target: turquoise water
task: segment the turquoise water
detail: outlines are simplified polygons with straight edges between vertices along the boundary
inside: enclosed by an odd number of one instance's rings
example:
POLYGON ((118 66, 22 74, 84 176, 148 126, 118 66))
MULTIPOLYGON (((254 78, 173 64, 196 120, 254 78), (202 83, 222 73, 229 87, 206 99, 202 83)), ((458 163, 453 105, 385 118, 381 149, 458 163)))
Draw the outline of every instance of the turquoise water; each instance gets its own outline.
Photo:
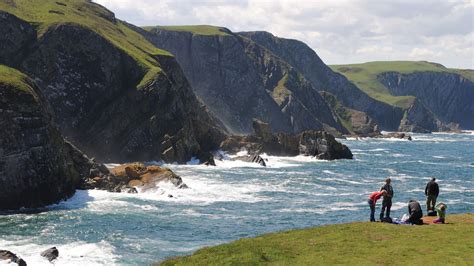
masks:
POLYGON ((169 165, 173 170, 183 177, 190 189, 178 190, 165 183, 155 190, 133 195, 93 191, 78 191, 71 200, 49 207, 44 213, 0 215, 0 249, 7 249, 17 253, 32 265, 50 265, 38 255, 42 250, 56 245, 61 253, 56 265, 143 265, 162 260, 167 257, 188 254, 201 247, 223 243, 244 237, 250 237, 269 232, 327 224, 368 220, 369 212, 366 200, 369 193, 379 189, 386 177, 392 177, 395 194, 391 217, 401 217, 406 211, 406 204, 409 199, 418 199, 424 207, 424 187, 430 176, 437 177, 440 185, 440 200, 448 204, 448 216, 453 213, 474 212, 474 134, 436 134, 428 135, 414 134, 414 141, 376 139, 358 140, 343 140, 353 151, 356 160, 320 161, 305 157, 288 158, 267 157, 269 167, 265 168, 251 164, 227 161, 219 162, 217 167, 169 165))

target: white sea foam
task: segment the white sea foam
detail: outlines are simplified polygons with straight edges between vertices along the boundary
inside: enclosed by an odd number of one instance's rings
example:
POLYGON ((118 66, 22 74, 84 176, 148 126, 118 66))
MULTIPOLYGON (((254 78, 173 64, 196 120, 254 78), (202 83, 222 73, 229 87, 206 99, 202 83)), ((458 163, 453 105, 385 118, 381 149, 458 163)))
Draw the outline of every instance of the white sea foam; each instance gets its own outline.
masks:
POLYGON ((13 240, 6 240, 0 239, 0 247, 16 254, 27 262, 28 265, 52 265, 46 258, 41 257, 40 253, 45 250, 53 246, 57 247, 59 251, 59 257, 52 263, 58 265, 84 266, 85 265, 116 265, 119 260, 119 256, 116 256, 114 247, 104 240, 97 243, 74 242, 67 244, 47 243, 49 244, 36 244, 36 238, 29 238, 31 239, 13 240))

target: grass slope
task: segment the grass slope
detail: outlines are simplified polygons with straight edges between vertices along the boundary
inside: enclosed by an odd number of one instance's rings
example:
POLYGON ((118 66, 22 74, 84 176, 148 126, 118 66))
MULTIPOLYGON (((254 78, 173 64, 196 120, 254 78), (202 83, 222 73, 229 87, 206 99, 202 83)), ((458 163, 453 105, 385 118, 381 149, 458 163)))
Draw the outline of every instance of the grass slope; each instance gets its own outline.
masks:
MULTIPOLYGON (((172 55, 168 52, 157 48, 146 40, 143 36, 132 30, 119 20, 115 19, 112 13, 100 5, 84 0, 0 0, 0 9, 16 16, 36 26, 40 37, 49 28, 58 24, 65 23, 71 23, 80 25, 94 31, 131 56, 146 70, 151 70, 152 73, 159 73, 161 69, 159 63, 153 56, 156 55, 172 55)), ((147 79, 154 75, 146 75, 147 79)))
POLYGON ((21 91, 28 92, 30 85, 29 85, 27 76, 19 71, 8 67, 3 65, 0 65, 0 85, 6 85, 19 90, 21 91))
POLYGON ((277 265, 333 265, 337 264, 354 265, 458 265, 471 265, 474 258, 474 214, 464 214, 460 215, 448 215, 447 220, 449 224, 439 225, 410 226, 363 222, 333 225, 314 228, 269 234, 254 238, 243 239, 227 244, 201 249, 189 256, 179 257, 165 261, 160 265, 260 265, 264 264, 277 265))
POLYGON ((391 95, 388 89, 383 84, 378 81, 377 76, 382 73, 389 72, 398 72, 404 74, 408 74, 416 72, 440 72, 455 73, 461 75, 470 80, 474 81, 474 70, 449 69, 439 64, 422 61, 378 61, 360 64, 334 65, 330 66, 333 70, 346 76, 351 81, 370 96, 373 98, 392 105, 407 108, 411 105, 415 97, 411 96, 395 96, 391 95))
POLYGON ((189 32, 198 35, 223 35, 221 36, 229 35, 228 30, 222 27, 213 26, 209 25, 182 25, 178 26, 147 26, 142 28, 148 31, 152 30, 156 28, 171 31, 180 31, 189 32))

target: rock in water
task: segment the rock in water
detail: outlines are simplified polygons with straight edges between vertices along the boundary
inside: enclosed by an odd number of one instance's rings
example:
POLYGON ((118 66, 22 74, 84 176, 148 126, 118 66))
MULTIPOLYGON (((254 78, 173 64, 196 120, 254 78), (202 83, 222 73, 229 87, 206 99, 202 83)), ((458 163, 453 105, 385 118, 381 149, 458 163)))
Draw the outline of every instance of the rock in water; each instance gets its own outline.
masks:
POLYGON ((22 266, 27 266, 26 262, 15 254, 9 251, 5 250, 0 250, 0 260, 8 260, 14 263, 17 263, 17 265, 22 266))
MULTIPOLYGON (((221 143, 221 149, 228 152, 235 153, 243 150, 247 150, 249 154, 260 154, 265 153, 269 155, 280 156, 295 156, 300 154, 308 156, 313 156, 319 159, 329 160, 340 159, 351 159, 354 157, 348 147, 336 141, 333 135, 323 131, 307 131, 294 135, 283 133, 274 134, 270 133, 267 127, 260 125, 264 122, 258 121, 254 121, 253 125, 256 130, 254 134, 249 136, 231 136, 221 143)), ((239 157, 239 159, 246 161, 252 161, 250 156, 239 157)))
POLYGON ((256 163, 262 166, 266 167, 266 165, 265 161, 261 156, 257 154, 252 154, 254 155, 248 155, 240 156, 233 158, 233 160, 237 160, 241 161, 248 162, 256 163))
POLYGON ((50 261, 52 261, 56 259, 59 255, 59 252, 57 248, 55 247, 53 247, 41 252, 41 256, 44 257, 50 261))

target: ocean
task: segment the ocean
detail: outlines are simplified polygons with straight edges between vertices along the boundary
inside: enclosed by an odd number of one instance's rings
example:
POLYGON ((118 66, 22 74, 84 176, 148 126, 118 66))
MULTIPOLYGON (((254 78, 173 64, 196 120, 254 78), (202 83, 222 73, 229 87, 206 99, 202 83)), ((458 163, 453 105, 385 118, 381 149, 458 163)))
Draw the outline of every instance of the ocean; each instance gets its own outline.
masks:
MULTIPOLYGON (((370 193, 379 189, 387 177, 391 177, 394 190, 394 196, 391 217, 400 217, 407 212, 407 202, 411 199, 419 200, 425 210, 424 187, 431 177, 436 177, 440 187, 439 200, 448 204, 447 222, 450 214, 474 212, 474 132, 460 134, 413 134, 413 141, 393 139, 340 140, 353 151, 354 160, 321 161, 308 157, 283 157, 261 156, 268 159, 267 167, 235 161, 217 161, 217 167, 195 165, 193 161, 186 165, 166 165, 182 177, 190 189, 177 189, 169 184, 162 184, 155 189, 136 194, 111 193, 103 191, 78 191, 71 199, 35 212, 26 209, 23 213, 0 215, 0 249, 7 249, 22 257, 29 265, 52 265, 38 254, 51 246, 57 246, 60 255, 54 265, 146 265, 173 256, 190 254, 197 249, 270 232, 357 221, 369 221, 367 198, 370 193)), ((380 201, 377 206, 376 218, 380 207, 380 201)))

